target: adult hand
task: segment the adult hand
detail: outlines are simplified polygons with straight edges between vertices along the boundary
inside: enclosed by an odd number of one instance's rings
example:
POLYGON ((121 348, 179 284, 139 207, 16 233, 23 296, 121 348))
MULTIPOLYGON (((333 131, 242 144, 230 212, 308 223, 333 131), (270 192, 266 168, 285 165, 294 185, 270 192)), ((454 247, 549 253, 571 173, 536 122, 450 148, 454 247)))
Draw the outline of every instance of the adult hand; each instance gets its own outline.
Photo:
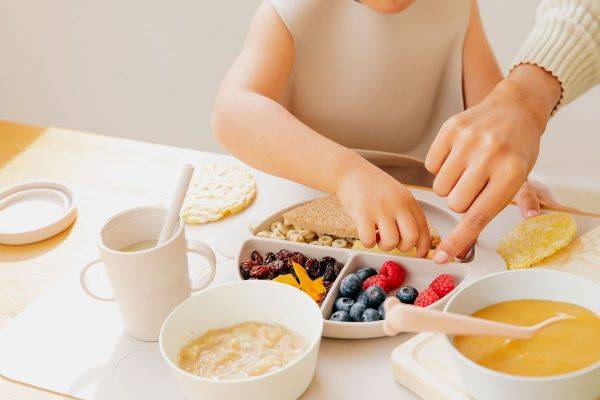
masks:
POLYGON ((523 65, 518 67, 504 80, 479 104, 450 118, 441 128, 427 155, 425 165, 430 172, 436 175, 432 189, 439 195, 448 198, 448 205, 454 211, 465 214, 449 236, 444 238, 434 254, 434 261, 444 263, 467 250, 492 218, 508 204, 525 181, 537 158, 541 137, 551 113, 561 94, 560 84, 553 76, 536 66, 523 65))
POLYGON ((540 183, 532 181, 525 181, 515 196, 513 200, 520 208, 522 216, 526 219, 540 214, 540 206, 544 206, 551 207, 555 209, 568 209, 558 202, 557 202, 547 187, 540 183))
POLYGON ((336 193, 341 202, 344 209, 356 222, 360 239, 363 245, 370 248, 377 244, 382 250, 387 251, 397 248, 405 252, 417 245, 417 254, 421 257, 427 256, 430 246, 430 237, 427 222, 423 211, 410 191, 390 175, 363 159, 360 159, 348 168, 346 174, 339 184, 336 193))

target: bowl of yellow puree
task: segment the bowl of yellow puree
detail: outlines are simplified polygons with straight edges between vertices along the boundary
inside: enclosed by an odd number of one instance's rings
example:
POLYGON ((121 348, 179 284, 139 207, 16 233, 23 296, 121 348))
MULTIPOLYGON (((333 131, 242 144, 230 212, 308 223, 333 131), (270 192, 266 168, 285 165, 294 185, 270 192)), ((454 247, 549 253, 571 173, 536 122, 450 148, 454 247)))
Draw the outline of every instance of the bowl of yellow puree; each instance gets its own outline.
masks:
POLYGON ((528 339, 515 339, 493 336, 446 336, 457 369, 465 386, 476 399, 495 400, 551 400, 555 399, 592 400, 600 398, 600 286, 589 280, 562 272, 536 269, 497 272, 473 282, 461 290, 446 304, 445 311, 464 314, 501 322, 525 326, 533 325, 553 316, 564 314, 573 317, 547 326, 528 339))

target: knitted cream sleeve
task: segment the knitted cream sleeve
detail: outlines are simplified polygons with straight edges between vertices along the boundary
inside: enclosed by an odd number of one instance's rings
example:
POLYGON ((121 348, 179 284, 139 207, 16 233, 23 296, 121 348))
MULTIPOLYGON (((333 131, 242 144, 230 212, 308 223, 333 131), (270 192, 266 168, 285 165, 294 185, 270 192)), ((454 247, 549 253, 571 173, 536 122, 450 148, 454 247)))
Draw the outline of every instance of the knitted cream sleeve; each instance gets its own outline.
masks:
POLYGON ((519 52, 510 70, 521 64, 526 63, 537 65, 552 73, 560 82, 562 86, 562 96, 554 111, 570 102, 600 82, 600 0, 543 0, 539 5, 536 16, 536 23, 519 52))

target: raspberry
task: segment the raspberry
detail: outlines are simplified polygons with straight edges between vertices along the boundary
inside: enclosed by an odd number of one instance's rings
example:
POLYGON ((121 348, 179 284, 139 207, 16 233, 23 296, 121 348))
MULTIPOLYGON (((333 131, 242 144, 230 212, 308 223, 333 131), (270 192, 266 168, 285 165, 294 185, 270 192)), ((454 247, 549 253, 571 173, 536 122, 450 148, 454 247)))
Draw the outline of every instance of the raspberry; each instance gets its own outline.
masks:
POLYGON ((390 289, 395 289, 401 286, 404 281, 406 276, 406 272, 403 267, 396 263, 392 261, 387 261, 382 264, 380 269, 379 274, 386 276, 388 278, 390 289))
POLYGON ((426 307, 434 303, 438 300, 439 300, 439 296, 430 288, 427 288, 418 295, 414 303, 415 306, 426 307))
POLYGON ((429 284, 429 288, 431 289, 441 298, 448 294, 455 288, 455 284, 454 280, 452 276, 448 274, 441 274, 436 278, 429 284))
POLYGON ((379 274, 375 275, 368 278, 363 282, 362 289, 365 290, 371 286, 374 285, 379 285, 386 293, 390 291, 390 284, 388 279, 389 278, 383 275, 379 274))

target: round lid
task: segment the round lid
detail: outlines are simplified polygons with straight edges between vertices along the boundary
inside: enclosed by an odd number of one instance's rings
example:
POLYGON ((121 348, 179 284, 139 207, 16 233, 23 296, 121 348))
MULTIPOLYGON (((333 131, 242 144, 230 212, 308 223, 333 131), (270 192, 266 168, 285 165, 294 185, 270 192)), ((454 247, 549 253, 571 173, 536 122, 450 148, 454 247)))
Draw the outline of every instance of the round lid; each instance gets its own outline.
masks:
POLYGON ((74 222, 77 213, 71 190, 64 184, 52 181, 37 181, 14 186, 0 192, 0 244, 17 245, 37 242, 54 236, 68 228, 74 222))

